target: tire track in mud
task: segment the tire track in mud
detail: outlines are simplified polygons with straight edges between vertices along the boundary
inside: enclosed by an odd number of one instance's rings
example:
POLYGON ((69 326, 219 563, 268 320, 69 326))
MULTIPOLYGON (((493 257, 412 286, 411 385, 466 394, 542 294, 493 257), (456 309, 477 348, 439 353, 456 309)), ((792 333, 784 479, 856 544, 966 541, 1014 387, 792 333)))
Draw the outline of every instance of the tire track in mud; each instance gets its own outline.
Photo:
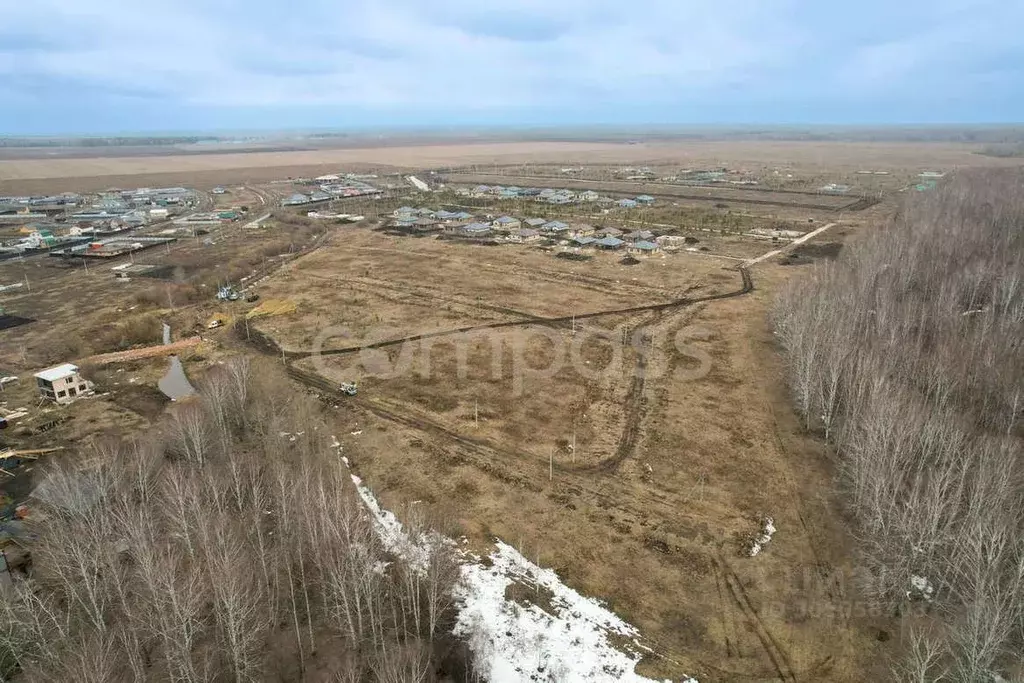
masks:
POLYGON ((731 568, 720 552, 715 562, 716 573, 720 575, 732 604, 741 612, 748 626, 754 633, 772 664, 776 677, 784 683, 794 683, 798 678, 786 651, 768 628, 753 605, 740 579, 731 568))

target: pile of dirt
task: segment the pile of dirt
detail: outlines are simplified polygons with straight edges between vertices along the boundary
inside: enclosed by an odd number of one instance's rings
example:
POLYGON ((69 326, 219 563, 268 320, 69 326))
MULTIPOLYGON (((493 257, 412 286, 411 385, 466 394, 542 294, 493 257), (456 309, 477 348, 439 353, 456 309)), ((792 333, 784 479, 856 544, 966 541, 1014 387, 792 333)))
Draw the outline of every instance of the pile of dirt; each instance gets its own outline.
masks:
POLYGON ((624 265, 629 266, 637 265, 641 262, 638 259, 630 255, 627 255, 619 261, 620 265, 624 265))

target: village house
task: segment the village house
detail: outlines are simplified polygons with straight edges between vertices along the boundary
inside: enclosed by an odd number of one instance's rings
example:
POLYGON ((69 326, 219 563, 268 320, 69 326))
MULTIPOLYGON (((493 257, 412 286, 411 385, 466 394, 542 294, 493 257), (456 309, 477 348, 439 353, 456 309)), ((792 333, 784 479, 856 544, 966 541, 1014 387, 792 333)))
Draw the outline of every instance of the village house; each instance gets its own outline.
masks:
POLYGON ((571 243, 575 246, 584 247, 592 247, 599 241, 593 237, 589 236, 576 236, 571 239, 571 243))
POLYGON ((547 222, 547 220, 543 218, 529 218, 524 221, 525 225, 531 228, 538 229, 545 225, 547 222))
POLYGON ((541 229, 546 232, 558 234, 568 232, 569 228, 569 225, 563 222, 557 220, 553 220, 542 225, 541 229))
POLYGON ((493 221, 492 225, 496 229, 504 231, 510 231, 519 229, 522 224, 520 220, 509 216, 502 216, 493 221))
POLYGON ((639 230, 628 233, 624 238, 630 241, 652 241, 655 239, 655 235, 651 231, 643 230, 639 230))
POLYGON ((624 241, 612 236, 607 236, 596 241, 595 245, 603 249, 613 250, 621 248, 625 243, 624 241))
POLYGON ((624 232, 620 229, 615 227, 606 227, 597 231, 596 235, 600 237, 608 237, 608 236, 617 238, 622 236, 624 232))
POLYGON ((655 201, 655 197, 648 195, 640 195, 635 198, 636 204, 647 205, 652 205, 655 201))
POLYGON ((629 253, 644 255, 649 255, 661 251, 661 247, 655 243, 643 240, 641 240, 634 243, 628 247, 629 253))
POLYGON ((521 228, 511 232, 508 237, 508 241, 515 243, 524 243, 535 242, 541 239, 541 234, 536 230, 529 228, 521 228))
POLYGON ((623 208, 637 208, 637 201, 630 199, 622 199, 617 202, 618 207, 623 208))
POLYGON ((578 197, 581 201, 586 202, 596 202, 601 196, 596 192, 591 190, 587 190, 579 194, 578 197))
POLYGON ((595 235, 595 229, 592 225, 586 224, 577 224, 570 227, 570 235, 577 237, 585 236, 589 237, 595 235))
POLYGON ((491 226, 487 224, 475 222, 464 226, 458 232, 464 235, 471 237, 480 237, 487 236, 491 231, 491 226))
POLYGON ((92 389, 92 384, 80 376, 78 367, 68 362, 42 371, 34 375, 41 395, 44 398, 63 405, 71 402, 92 389))

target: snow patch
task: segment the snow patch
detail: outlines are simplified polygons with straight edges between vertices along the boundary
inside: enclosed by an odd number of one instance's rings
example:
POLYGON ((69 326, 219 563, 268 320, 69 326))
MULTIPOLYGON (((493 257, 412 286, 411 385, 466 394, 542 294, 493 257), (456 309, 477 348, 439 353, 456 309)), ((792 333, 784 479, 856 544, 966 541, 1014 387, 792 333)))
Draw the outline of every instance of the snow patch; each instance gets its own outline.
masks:
MULTIPOLYGON (((382 508, 371 491, 357 475, 351 474, 352 479, 363 502, 373 519, 380 539, 389 551, 407 561, 415 568, 425 569, 434 543, 448 543, 461 557, 461 580, 455 590, 458 607, 455 635, 466 640, 474 656, 474 663, 482 677, 491 683, 530 683, 543 680, 569 683, 604 682, 656 683, 651 679, 640 676, 633 671, 641 658, 641 650, 651 651, 642 644, 639 631, 606 608, 600 601, 585 597, 563 584, 553 570, 542 568, 528 560, 512 547, 499 540, 485 562, 471 553, 456 549, 452 540, 430 533, 415 537, 407 531, 393 513, 382 508), (543 588, 550 597, 549 612, 534 604, 523 604, 506 598, 506 589, 514 583, 530 588, 543 588), (612 637, 633 644, 628 651, 619 650, 611 642, 612 637)), ((699 683, 695 678, 684 678, 681 683, 699 683)))
POLYGON ((922 600, 929 602, 933 599, 935 590, 933 585, 926 576, 911 575, 910 580, 911 590, 907 591, 907 598, 922 600))
POLYGON ((776 530, 772 517, 764 517, 761 522, 761 532, 752 539, 747 553, 751 557, 758 555, 771 540, 776 530))

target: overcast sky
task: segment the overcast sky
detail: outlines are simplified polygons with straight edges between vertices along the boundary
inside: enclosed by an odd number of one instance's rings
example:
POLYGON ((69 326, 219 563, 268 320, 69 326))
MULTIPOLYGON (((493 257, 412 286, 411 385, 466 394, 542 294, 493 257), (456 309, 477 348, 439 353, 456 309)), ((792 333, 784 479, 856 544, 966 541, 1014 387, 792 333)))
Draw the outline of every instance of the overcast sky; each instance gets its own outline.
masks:
POLYGON ((463 124, 530 125, 680 123, 893 123, 1020 122, 1024 117, 1024 2, 972 0, 632 0, 0 0, 0 134, 463 124))

